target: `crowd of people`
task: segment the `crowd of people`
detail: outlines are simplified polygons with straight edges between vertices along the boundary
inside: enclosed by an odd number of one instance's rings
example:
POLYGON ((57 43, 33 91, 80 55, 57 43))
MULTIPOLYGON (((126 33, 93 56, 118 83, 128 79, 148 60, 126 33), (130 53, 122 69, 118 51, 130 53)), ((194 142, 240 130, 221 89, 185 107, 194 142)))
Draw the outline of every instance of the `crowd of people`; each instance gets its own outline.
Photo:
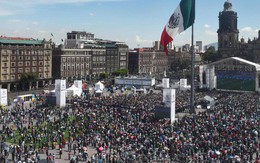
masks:
MULTIPOLYGON (((217 161, 224 162, 259 162, 259 134, 260 102, 259 95, 254 93, 231 93, 212 91, 208 92, 196 92, 196 102, 200 100, 206 95, 214 97, 216 101, 215 106, 205 111, 194 114, 188 114, 179 118, 172 125, 168 119, 156 119, 154 113, 155 106, 161 104, 162 100, 162 93, 154 92, 146 94, 127 94, 115 93, 105 96, 96 97, 87 95, 71 99, 65 108, 58 108, 51 106, 41 108, 37 108, 35 103, 28 107, 18 104, 11 109, 2 109, 0 113, 1 137, 0 153, 2 154, 2 160, 11 153, 11 159, 17 162, 24 160, 31 162, 43 159, 38 155, 45 152, 46 158, 53 161, 62 157, 64 150, 69 151, 69 159, 73 162, 81 161, 86 162, 156 162, 160 161, 187 162, 191 161, 196 162, 213 162, 217 161), (58 150, 58 155, 49 152, 50 148, 58 150), (93 147, 96 149, 95 153, 90 153, 88 148, 93 147), (7 147, 5 142, 13 144, 7 147)), ((177 90, 176 99, 176 110, 185 107, 189 102, 189 91, 183 92, 177 90)))

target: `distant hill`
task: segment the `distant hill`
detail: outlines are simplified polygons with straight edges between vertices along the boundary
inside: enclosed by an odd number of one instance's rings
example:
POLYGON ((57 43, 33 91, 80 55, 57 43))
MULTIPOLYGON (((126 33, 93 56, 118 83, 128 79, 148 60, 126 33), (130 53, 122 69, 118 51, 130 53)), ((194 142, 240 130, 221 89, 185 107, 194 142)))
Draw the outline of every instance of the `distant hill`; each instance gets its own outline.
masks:
POLYGON ((218 42, 214 42, 216 43, 211 43, 207 45, 205 45, 205 48, 208 47, 212 46, 215 47, 216 50, 218 50, 218 42))

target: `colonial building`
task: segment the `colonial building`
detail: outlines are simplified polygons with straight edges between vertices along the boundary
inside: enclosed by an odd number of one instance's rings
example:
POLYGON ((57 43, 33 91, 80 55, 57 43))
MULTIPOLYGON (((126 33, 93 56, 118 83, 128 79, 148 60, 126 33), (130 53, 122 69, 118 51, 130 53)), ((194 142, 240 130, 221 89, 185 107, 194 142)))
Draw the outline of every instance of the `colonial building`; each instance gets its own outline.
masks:
POLYGON ((51 83, 52 75, 52 45, 51 47, 52 41, 40 40, 36 40, 31 38, 9 37, 0 37, 0 59, 1 63, 0 70, 1 75, 0 76, 0 86, 9 90, 7 91, 19 89, 24 89, 24 87, 31 89, 32 87, 36 87, 51 83), (26 81, 20 81, 21 75, 24 74, 28 74, 33 72, 37 76, 37 80, 31 81, 24 83, 26 81))
POLYGON ((129 73, 132 74, 151 74, 156 76, 159 75, 163 75, 165 70, 166 72, 168 69, 168 57, 166 56, 164 51, 159 51, 155 50, 152 48, 140 48, 132 51, 129 51, 129 67, 128 65, 129 73))
POLYGON ((239 34, 239 30, 237 28, 237 14, 236 12, 232 10, 232 3, 228 1, 227 0, 224 4, 224 10, 221 12, 219 12, 219 28, 217 32, 218 32, 218 49, 224 58, 229 57, 235 56, 238 52, 239 48, 239 42, 238 38, 239 34))
POLYGON ((82 31, 73 31, 68 33, 67 34, 67 39, 65 40, 65 44, 54 48, 53 55, 53 74, 54 78, 64 78, 70 80, 74 80, 77 78, 86 79, 90 75, 97 75, 101 73, 111 73, 118 69, 126 69, 128 60, 128 47, 125 43, 114 41, 98 39, 94 38, 94 34, 89 33, 82 31))
POLYGON ((232 4, 229 0, 224 3, 224 9, 223 11, 219 13, 219 28, 217 32, 218 32, 218 51, 222 56, 224 58, 236 56, 253 62, 260 63, 260 30, 258 33, 258 38, 251 39, 247 39, 247 43, 244 38, 239 39, 239 31, 237 28, 237 14, 236 12, 232 10, 232 4))
POLYGON ((92 66, 91 62, 92 58, 91 57, 91 53, 93 53, 93 49, 78 49, 72 48, 74 49, 65 48, 64 46, 60 45, 60 46, 53 49, 53 78, 57 79, 62 78, 70 80, 81 78, 86 78, 90 73, 91 75, 92 66))
POLYGON ((119 69, 127 69, 128 67, 128 47, 124 42, 120 42, 105 40, 96 40, 97 44, 100 45, 105 46, 106 50, 106 71, 107 73, 111 73, 119 69))

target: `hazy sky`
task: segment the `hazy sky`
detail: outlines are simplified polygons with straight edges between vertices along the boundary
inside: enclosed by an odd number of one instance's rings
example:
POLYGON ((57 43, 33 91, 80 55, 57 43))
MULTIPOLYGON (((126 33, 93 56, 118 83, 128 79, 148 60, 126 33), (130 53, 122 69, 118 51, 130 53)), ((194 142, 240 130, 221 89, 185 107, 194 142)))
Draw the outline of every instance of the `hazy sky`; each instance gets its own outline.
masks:
MULTIPOLYGON (((141 47, 148 47, 152 46, 152 42, 160 39, 161 34, 164 27, 169 18, 181 0, 0 0, 0 18, 1 22, 0 31, 0 35, 10 36, 31 37, 36 39, 51 38, 58 43, 62 42, 59 40, 66 38, 66 33, 75 30, 83 30, 89 32, 94 33, 97 38, 122 41, 126 42, 130 48, 135 48, 138 44, 141 47)), ((218 17, 219 12, 223 10, 223 5, 226 0, 196 0, 196 17, 194 29, 195 29, 194 39, 203 41, 203 45, 217 41, 218 17)), ((257 37, 257 33, 260 28, 260 8, 260 0, 230 0, 233 4, 233 10, 238 13, 238 27, 240 32, 239 36, 246 39, 257 37)), ((190 42, 190 38, 191 28, 176 37, 174 41, 175 45, 179 46, 190 42)))

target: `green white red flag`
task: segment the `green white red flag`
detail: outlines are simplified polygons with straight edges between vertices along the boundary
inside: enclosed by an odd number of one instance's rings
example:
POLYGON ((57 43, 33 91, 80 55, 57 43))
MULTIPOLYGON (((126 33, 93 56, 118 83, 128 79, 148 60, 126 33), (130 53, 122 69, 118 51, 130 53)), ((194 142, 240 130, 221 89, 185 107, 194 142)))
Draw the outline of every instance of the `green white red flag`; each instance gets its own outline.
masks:
POLYGON ((167 46, 175 37, 178 34, 184 31, 188 28, 194 23, 195 17, 195 0, 181 0, 180 4, 179 5, 171 16, 164 29, 161 36, 161 45, 163 46, 166 53, 166 55, 168 55, 168 51, 167 46))

